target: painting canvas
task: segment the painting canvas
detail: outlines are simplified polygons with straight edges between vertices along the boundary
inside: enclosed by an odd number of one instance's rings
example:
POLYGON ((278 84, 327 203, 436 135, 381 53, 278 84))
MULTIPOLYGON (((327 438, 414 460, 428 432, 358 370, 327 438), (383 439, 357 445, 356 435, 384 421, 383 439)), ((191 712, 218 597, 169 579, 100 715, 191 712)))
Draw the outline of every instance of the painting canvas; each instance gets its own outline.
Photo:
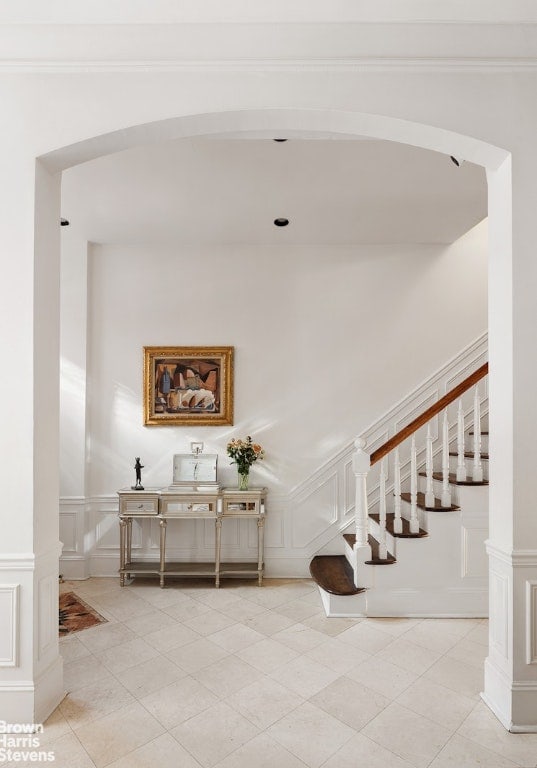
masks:
POLYGON ((144 425, 229 425, 233 423, 233 347, 144 347, 144 425))

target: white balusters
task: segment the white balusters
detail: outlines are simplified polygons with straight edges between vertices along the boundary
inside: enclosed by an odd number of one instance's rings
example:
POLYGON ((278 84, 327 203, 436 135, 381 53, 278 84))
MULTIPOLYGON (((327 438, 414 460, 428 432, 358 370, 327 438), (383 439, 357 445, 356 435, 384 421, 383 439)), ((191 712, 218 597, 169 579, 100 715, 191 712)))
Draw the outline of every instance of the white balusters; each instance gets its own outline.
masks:
POLYGON ((401 469, 400 464, 399 449, 396 447, 394 454, 394 533, 402 533, 401 498, 401 469))
POLYGON ((431 432, 430 422, 427 426, 426 447, 426 485, 425 504, 427 508, 435 508, 435 500, 433 482, 433 438, 431 432))
POLYGON ((415 440, 415 436, 412 434, 411 449, 411 463, 410 492, 411 502, 410 521, 409 521, 411 533, 419 533, 419 523, 417 507, 417 488, 418 484, 417 465, 417 454, 415 440))
POLYGON ((367 490, 367 477, 370 467, 370 456, 364 449, 366 445, 366 441, 359 437, 355 442, 356 451, 353 455, 353 471, 355 476, 356 482, 355 513, 355 530, 356 536, 355 549, 358 548, 368 546, 368 513, 367 490))
POLYGON ((386 523, 386 471, 385 460, 384 457, 381 461, 380 476, 380 490, 379 513, 379 543, 378 554, 379 558, 383 560, 387 559, 386 523))
POLYGON ((444 412, 442 431, 442 483, 441 506, 444 507, 451 507, 451 492, 449 482, 449 427, 447 409, 444 412))
MULTIPOLYGON (((402 467, 399 447, 394 448, 393 481, 393 532, 395 536, 408 532, 413 535, 420 535, 420 521, 426 528, 427 516, 419 511, 418 504, 429 510, 437 508, 438 501, 435 497, 435 478, 441 479, 441 490, 440 507, 448 511, 452 505, 452 494, 450 482, 450 430, 448 408, 443 409, 440 433, 433 437, 433 424, 428 421, 425 439, 425 479, 424 495, 425 505, 421 505, 422 495, 418 490, 419 484, 416 433, 411 435, 409 460, 410 474, 406 457, 402 467), (435 447, 441 449, 441 472, 435 474, 435 447), (403 516, 403 497, 410 500, 410 509, 406 508, 403 516), (410 494, 402 493, 403 481, 405 492, 410 485, 410 494)), ((371 559, 371 548, 369 544, 369 523, 367 489, 367 478, 370 468, 370 457, 366 450, 365 439, 356 439, 355 444, 356 449, 353 458, 353 469, 356 480, 355 523, 356 535, 353 560, 356 586, 359 579, 363 587, 367 571, 362 565, 371 559)), ((468 419, 465 415, 463 398, 459 397, 457 408, 456 437, 457 445, 456 480, 463 483, 470 477, 476 482, 483 482, 483 472, 481 448, 481 407, 478 385, 474 390, 473 423, 473 466, 471 472, 467 471, 465 438, 468 419)), ((388 455, 380 460, 378 534, 378 559, 385 562, 388 558, 388 542, 387 517, 391 518, 390 499, 386 496, 389 473, 390 459, 388 455)), ((421 418, 413 421, 410 426, 415 429, 421 423, 421 418)), ((392 487, 387 490, 391 499, 392 487)), ((404 438, 399 432, 398 439, 404 438)))
POLYGON ((457 462, 456 481, 461 482, 466 480, 465 448, 464 429, 464 413, 462 399, 460 399, 458 407, 457 430, 457 462))
POLYGON ((480 408, 479 389, 476 385, 474 395, 473 426, 473 451, 474 455, 473 459, 472 476, 472 480, 476 482, 482 482, 484 478, 483 473, 483 468, 481 460, 481 419, 480 408))

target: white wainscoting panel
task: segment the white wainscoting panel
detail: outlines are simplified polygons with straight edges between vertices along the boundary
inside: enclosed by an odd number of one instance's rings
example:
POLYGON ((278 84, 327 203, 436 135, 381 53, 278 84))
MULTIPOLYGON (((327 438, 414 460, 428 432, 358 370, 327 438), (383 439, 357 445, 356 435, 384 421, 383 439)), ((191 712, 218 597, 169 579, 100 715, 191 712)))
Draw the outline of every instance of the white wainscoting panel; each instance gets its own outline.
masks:
POLYGON ((334 472, 320 483, 313 491, 299 502, 294 505, 292 509, 293 522, 292 547, 305 548, 320 536, 338 520, 338 472, 334 472))
POLYGON ((488 534, 488 528, 481 526, 470 526, 467 524, 461 528, 461 546, 462 550, 461 565, 461 578, 486 578, 488 571, 488 559, 484 543, 488 534))
POLYGON ((352 460, 352 455, 344 462, 343 471, 344 482, 343 487, 343 508, 345 517, 354 514, 356 490, 356 479, 353 471, 352 460))
POLYGON ((527 630, 526 645, 526 660, 527 664, 537 664, 537 581, 529 580, 526 583, 526 626, 527 630))
POLYGON ((60 511, 60 538, 63 543, 63 553, 67 554, 70 553, 75 554, 79 552, 77 529, 77 523, 78 513, 74 511, 72 512, 60 511))
MULTIPOLYGON (((97 518, 95 532, 95 546, 96 550, 119 550, 119 526, 117 513, 99 512, 97 518)), ((133 527, 133 537, 134 535, 134 525, 133 527)))
POLYGON ((416 398, 400 417, 394 420, 394 434, 400 431, 410 424, 415 418, 419 416, 438 401, 442 395, 437 387, 432 387, 429 391, 416 398))
MULTIPOLYGON (((509 579, 507 575, 496 570, 491 570, 489 587, 490 591, 490 601, 491 611, 496 615, 507 617, 509 608, 509 579)), ((491 645, 491 650, 493 650, 504 659, 508 660, 508 626, 505 620, 503 622, 495 621, 491 623, 492 629, 490 637, 491 645)))
POLYGON ((53 646, 57 638, 58 627, 57 623, 58 619, 58 610, 57 595, 58 591, 56 575, 48 575, 39 579, 38 590, 38 597, 39 601, 38 606, 38 659, 43 658, 53 646))
POLYGON ((14 667, 18 666, 19 651, 19 584, 0 584, 0 667, 14 667))

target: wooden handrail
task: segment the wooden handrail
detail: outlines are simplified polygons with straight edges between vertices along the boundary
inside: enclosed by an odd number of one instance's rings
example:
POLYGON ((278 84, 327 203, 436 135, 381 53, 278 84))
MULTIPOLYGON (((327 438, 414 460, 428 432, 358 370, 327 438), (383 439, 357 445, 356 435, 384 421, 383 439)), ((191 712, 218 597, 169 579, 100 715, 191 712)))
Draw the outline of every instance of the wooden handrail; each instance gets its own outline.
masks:
POLYGON ((450 391, 434 404, 428 408, 425 412, 416 418, 371 454, 370 460, 372 465, 376 463, 393 450, 422 426, 428 422, 431 418, 440 412, 489 373, 488 372, 488 361, 450 391))

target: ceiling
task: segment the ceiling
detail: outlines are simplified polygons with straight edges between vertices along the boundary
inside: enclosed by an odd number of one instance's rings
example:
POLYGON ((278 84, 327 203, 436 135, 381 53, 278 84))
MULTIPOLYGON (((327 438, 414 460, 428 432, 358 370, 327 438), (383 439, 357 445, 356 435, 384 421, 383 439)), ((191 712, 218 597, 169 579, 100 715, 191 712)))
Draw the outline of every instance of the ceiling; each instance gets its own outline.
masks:
POLYGON ((96 243, 202 245, 216 245, 221 243, 282 245, 385 243, 452 243, 488 215, 485 169, 467 162, 457 167, 447 155, 391 142, 373 140, 293 139, 284 142, 255 138, 195 138, 136 148, 101 158, 64 171, 62 187, 62 214, 79 236, 96 243), (288 227, 275 227, 272 221, 279 216, 291 220, 288 227))

